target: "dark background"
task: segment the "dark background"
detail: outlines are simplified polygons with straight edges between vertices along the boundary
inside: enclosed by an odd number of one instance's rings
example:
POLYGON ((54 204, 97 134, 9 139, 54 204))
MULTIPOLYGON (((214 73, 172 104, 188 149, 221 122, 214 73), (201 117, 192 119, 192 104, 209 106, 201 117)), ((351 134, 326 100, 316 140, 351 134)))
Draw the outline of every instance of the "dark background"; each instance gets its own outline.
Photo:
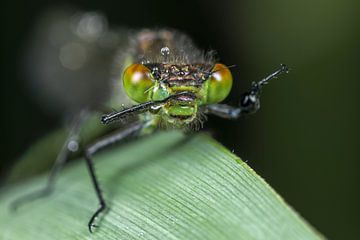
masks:
MULTIPOLYGON (((274 81, 263 92, 261 110, 256 115, 234 122, 211 117, 207 125, 218 139, 242 158, 273 186, 280 195, 317 229, 330 239, 349 239, 360 235, 359 216, 359 136, 360 113, 359 108, 360 72, 359 68, 360 44, 360 2, 355 0, 332 1, 324 0, 287 1, 283 0, 263 1, 240 0, 236 1, 131 1, 78 1, 70 2, 83 9, 102 11, 107 15, 111 24, 135 28, 167 26, 187 32, 202 49, 216 49, 222 62, 229 65, 236 64, 232 71, 235 78, 235 85, 228 102, 236 102, 241 92, 249 86, 251 82, 260 79, 283 63, 291 66, 291 73, 274 81)), ((0 168, 3 176, 12 162, 23 153, 32 142, 62 124, 58 117, 49 115, 33 101, 25 86, 18 65, 23 53, 24 44, 31 34, 31 27, 36 17, 49 6, 65 2, 53 1, 51 5, 46 1, 23 1, 15 0, 2 5, 1 64, 1 154, 0 168)))

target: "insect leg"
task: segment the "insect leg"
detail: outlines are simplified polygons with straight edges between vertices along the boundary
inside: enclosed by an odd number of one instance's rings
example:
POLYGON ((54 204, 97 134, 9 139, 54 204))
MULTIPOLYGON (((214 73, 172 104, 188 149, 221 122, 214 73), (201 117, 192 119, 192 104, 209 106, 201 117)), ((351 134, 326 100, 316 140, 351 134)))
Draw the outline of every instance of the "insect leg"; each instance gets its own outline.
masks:
POLYGON ((224 104, 212 104, 206 106, 205 112, 211 114, 224 118, 232 119, 236 119, 242 116, 251 114, 256 112, 260 107, 260 93, 263 85, 265 85, 272 79, 283 73, 287 73, 289 70, 286 65, 282 64, 280 68, 276 71, 272 73, 265 78, 258 82, 253 83, 251 89, 243 94, 242 94, 240 102, 238 107, 235 107, 224 104))
POLYGON ((143 103, 124 109, 120 111, 116 111, 108 114, 103 115, 101 120, 103 124, 109 124, 113 122, 121 120, 127 117, 128 116, 139 114, 149 111, 152 109, 157 109, 168 102, 170 100, 182 95, 186 96, 187 95, 193 95, 192 93, 183 91, 185 92, 181 92, 170 95, 170 96, 163 100, 154 101, 150 101, 143 103))
POLYGON ((70 152, 77 152, 79 145, 79 134, 82 124, 86 118, 87 114, 84 111, 74 118, 73 122, 71 124, 70 130, 68 136, 61 149, 57 156, 56 160, 51 170, 46 184, 43 188, 33 192, 20 197, 12 202, 10 205, 10 208, 15 211, 21 206, 26 203, 40 198, 45 197, 52 193, 54 189, 56 177, 63 168, 68 158, 70 152))
POLYGON ((88 223, 88 227, 90 232, 92 233, 92 227, 97 227, 93 223, 97 216, 106 209, 106 203, 100 188, 99 183, 96 176, 95 171, 93 164, 92 157, 95 153, 104 148, 108 146, 124 139, 132 135, 139 133, 143 126, 143 123, 139 122, 126 128, 116 132, 96 142, 86 149, 84 155, 89 172, 90 176, 96 192, 99 202, 99 207, 94 213, 90 219, 88 223))

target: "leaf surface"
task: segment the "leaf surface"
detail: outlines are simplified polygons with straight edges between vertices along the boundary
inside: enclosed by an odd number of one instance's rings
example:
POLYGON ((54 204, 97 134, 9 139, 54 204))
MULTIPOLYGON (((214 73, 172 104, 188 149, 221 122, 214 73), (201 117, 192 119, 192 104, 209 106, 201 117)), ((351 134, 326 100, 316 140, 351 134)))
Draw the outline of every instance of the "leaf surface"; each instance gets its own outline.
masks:
POLYGON ((98 226, 93 234, 88 233, 87 223, 98 204, 84 161, 71 162, 60 175, 55 191, 48 197, 31 202, 12 212, 8 208, 11 201, 22 194, 27 193, 44 185, 47 176, 41 176, 20 184, 8 187, 0 192, 0 239, 8 240, 29 239, 143 239, 165 239, 169 240, 188 239, 226 240, 233 239, 324 239, 282 200, 267 183, 242 161, 210 137, 204 134, 186 136, 176 132, 161 133, 118 146, 98 154, 94 158, 96 169, 105 197, 110 209, 97 220, 98 226))

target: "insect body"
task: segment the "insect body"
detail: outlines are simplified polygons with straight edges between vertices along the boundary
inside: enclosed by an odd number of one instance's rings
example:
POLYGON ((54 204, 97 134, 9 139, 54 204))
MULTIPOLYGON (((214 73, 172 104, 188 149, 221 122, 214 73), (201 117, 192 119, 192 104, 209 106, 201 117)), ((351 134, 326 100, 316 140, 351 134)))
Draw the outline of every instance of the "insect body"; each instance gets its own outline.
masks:
MULTIPOLYGON (((280 74, 289 71, 284 64, 276 71, 257 83, 253 83, 252 87, 240 97, 240 102, 238 106, 231 106, 224 104, 220 104, 228 95, 231 90, 233 82, 232 74, 226 65, 216 62, 212 52, 206 53, 199 50, 185 34, 172 30, 142 30, 131 34, 125 44, 126 48, 120 47, 115 57, 114 72, 115 72, 113 88, 108 100, 108 105, 114 108, 121 106, 124 94, 134 102, 132 106, 102 115, 101 122, 106 125, 120 121, 125 122, 125 127, 101 139, 84 149, 84 155, 94 187, 97 194, 100 206, 94 213, 88 223, 89 229, 92 233, 96 217, 107 208, 106 202, 103 196, 93 167, 92 158, 95 153, 109 145, 135 135, 141 135, 150 133, 159 128, 199 129, 205 119, 205 114, 212 114, 224 118, 235 119, 241 116, 256 112, 259 108, 259 96, 262 86, 270 80, 280 74)), ((78 134, 83 120, 76 120, 70 131, 68 139, 58 157, 46 188, 40 191, 16 200, 13 204, 15 208, 31 198, 37 198, 45 195, 52 190, 55 176, 62 167, 66 160, 68 152, 73 150, 78 141, 78 134)), ((86 106, 89 111, 99 111, 97 103, 86 106)), ((78 114, 76 119, 83 119, 82 114, 78 114)))
MULTIPOLYGON (((186 35, 174 31, 164 30, 153 31, 149 30, 143 30, 136 35, 135 40, 137 52, 133 58, 135 61, 125 69, 122 78, 124 90, 129 98, 140 104, 144 104, 142 111, 146 110, 153 119, 153 124, 169 127, 173 127, 190 128, 202 121, 203 106, 212 103, 217 103, 225 99, 232 87, 232 75, 228 68, 224 65, 219 63, 215 63, 213 56, 210 54, 205 55, 200 51, 196 49, 186 35)), ((102 122, 107 123, 119 118, 123 115, 115 113, 114 115, 105 116, 102 122)))

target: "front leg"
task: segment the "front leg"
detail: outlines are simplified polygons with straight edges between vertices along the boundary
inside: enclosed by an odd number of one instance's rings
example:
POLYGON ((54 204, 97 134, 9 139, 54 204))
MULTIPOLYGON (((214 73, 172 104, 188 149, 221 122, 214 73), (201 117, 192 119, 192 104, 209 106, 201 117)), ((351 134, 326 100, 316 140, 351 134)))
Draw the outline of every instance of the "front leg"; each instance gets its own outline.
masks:
POLYGON ((99 207, 93 214, 88 223, 89 232, 93 232, 93 227, 95 227, 94 222, 97 216, 106 209, 106 203, 99 185, 99 182, 96 176, 95 171, 93 164, 92 158, 94 154, 108 146, 118 142, 125 139, 129 137, 138 134, 144 126, 144 124, 140 122, 139 123, 135 123, 110 135, 104 137, 103 139, 99 140, 87 148, 84 153, 84 156, 94 188, 99 201, 99 207))
POLYGON ((231 119, 236 119, 242 116, 251 114, 256 112, 260 107, 260 93, 263 85, 265 85, 272 79, 283 73, 287 73, 289 70, 287 66, 282 63, 280 69, 269 75, 265 78, 258 82, 254 82, 250 90, 241 95, 241 99, 238 107, 235 107, 224 104, 212 104, 206 106, 205 112, 211 114, 224 118, 231 119))

